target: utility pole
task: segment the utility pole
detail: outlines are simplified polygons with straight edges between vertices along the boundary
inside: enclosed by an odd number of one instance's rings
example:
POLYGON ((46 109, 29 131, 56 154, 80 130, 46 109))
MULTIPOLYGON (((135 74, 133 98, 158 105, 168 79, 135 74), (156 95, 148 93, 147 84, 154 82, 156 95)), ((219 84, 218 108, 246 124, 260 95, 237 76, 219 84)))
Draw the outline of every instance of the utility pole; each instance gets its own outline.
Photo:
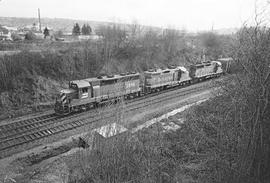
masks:
POLYGON ((42 32, 41 28, 41 24, 40 13, 40 9, 38 7, 38 11, 39 25, 39 31, 42 32))

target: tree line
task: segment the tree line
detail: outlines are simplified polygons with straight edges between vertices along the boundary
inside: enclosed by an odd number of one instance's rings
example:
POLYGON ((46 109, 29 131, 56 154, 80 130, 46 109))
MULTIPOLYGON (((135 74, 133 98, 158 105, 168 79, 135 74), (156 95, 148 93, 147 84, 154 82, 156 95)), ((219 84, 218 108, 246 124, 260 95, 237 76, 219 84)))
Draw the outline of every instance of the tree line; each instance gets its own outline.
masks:
MULTIPOLYGON (((130 25, 123 27, 118 24, 113 24, 109 25, 103 25, 96 28, 95 32, 100 37, 99 41, 86 41, 67 43, 61 43, 57 42, 49 43, 41 43, 33 46, 31 42, 19 42, 15 44, 0 43, 0 49, 12 48, 23 51, 17 55, 1 57, 0 71, 0 92, 8 94, 10 103, 0 102, 0 107, 5 108, 6 104, 11 108, 24 105, 25 102, 31 106, 34 101, 31 97, 32 93, 36 93, 40 91, 32 78, 44 77, 57 82, 79 79, 99 75, 114 74, 124 72, 137 71, 141 72, 148 69, 158 67, 165 67, 171 64, 187 66, 200 61, 204 49, 208 59, 214 59, 221 55, 230 55, 230 43, 231 37, 221 36, 210 33, 206 33, 211 35, 216 41, 212 44, 205 44, 204 37, 208 40, 208 36, 203 35, 191 36, 183 31, 168 29, 158 31, 151 28, 146 28, 137 24, 130 25), (22 97, 24 101, 15 96, 22 96, 18 88, 26 91, 23 93, 29 93, 28 97, 22 97), (41 52, 28 52, 27 49, 41 50, 41 52), (17 71, 21 75, 15 74, 17 71)), ((52 91, 44 91, 41 95, 40 101, 46 102, 52 100, 52 91)), ((79 24, 74 26, 78 30, 79 24)))
POLYGON ((92 33, 92 29, 89 24, 83 24, 83 25, 81 28, 80 25, 77 23, 75 23, 74 27, 73 25, 72 34, 75 35, 82 35, 80 34, 85 35, 90 35, 92 33))

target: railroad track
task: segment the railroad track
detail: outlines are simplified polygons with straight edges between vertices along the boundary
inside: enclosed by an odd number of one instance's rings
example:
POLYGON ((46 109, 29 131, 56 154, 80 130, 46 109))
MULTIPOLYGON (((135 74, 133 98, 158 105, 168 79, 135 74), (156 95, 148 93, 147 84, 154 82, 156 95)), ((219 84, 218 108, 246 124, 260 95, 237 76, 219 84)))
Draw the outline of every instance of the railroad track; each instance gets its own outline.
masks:
MULTIPOLYGON (((10 135, 7 135, 12 132, 20 132, 22 128, 27 129, 31 129, 31 127, 33 127, 38 126, 38 125, 50 120, 53 120, 53 118, 60 119, 60 118, 64 118, 67 116, 58 116, 54 113, 50 113, 45 115, 27 119, 22 120, 2 125, 0 123, 0 130, 1 134, 0 135, 0 139, 10 135)), ((159 95, 163 93, 164 93, 176 90, 183 88, 184 87, 179 86, 180 87, 175 87, 164 90, 146 95, 137 98, 126 100, 126 103, 132 102, 140 100, 143 100, 147 98, 159 95)), ((81 112, 77 112, 69 115, 69 116, 74 115, 79 113, 81 112)), ((190 85, 188 85, 184 86, 185 87, 190 85)))
MULTIPOLYGON (((59 133, 74 129, 91 123, 96 122, 102 119, 106 119, 114 116, 115 115, 114 111, 110 110, 105 110, 97 116, 94 111, 90 116, 84 117, 77 119, 73 119, 73 117, 67 121, 63 120, 53 123, 51 122, 42 126, 40 126, 30 131, 26 131, 23 133, 12 134, 14 135, 7 138, 2 138, 0 142, 0 151, 7 150, 17 146, 37 140, 43 138, 59 133)), ((173 95, 169 95, 155 98, 156 99, 148 99, 148 101, 138 101, 136 104, 130 103, 125 106, 125 111, 123 112, 128 112, 146 107, 164 101, 176 98, 177 97, 184 96, 195 91, 201 90, 207 88, 205 86, 198 88, 194 88, 190 90, 186 90, 185 92, 177 93, 173 95)))
MULTIPOLYGON (((8 150, 21 145, 35 141, 39 139, 44 138, 60 133, 80 127, 85 125, 99 121, 99 120, 109 118, 116 114, 111 110, 104 110, 98 116, 93 109, 87 117, 80 117, 83 113, 74 114, 70 116, 63 117, 52 114, 47 115, 35 118, 25 120, 5 125, 0 126, 0 133, 1 131, 0 140, 0 152, 8 150)), ((168 89, 171 91, 164 96, 159 96, 162 92, 152 94, 138 98, 125 102, 125 112, 132 111, 146 107, 164 101, 168 100, 188 94, 193 92, 202 90, 209 87, 204 85, 200 87, 196 87, 180 92, 176 91, 180 88, 174 89, 168 89)))
POLYGON ((53 113, 45 115, 32 118, 28 119, 26 119, 14 122, 8 124, 0 125, 0 132, 2 131, 6 131, 14 129, 20 128, 24 126, 29 125, 38 121, 40 121, 44 120, 49 119, 55 116, 55 115, 56 114, 53 113))
MULTIPOLYGON (((45 115, 19 121, 14 122, 8 124, 0 125, 0 140, 5 139, 11 136, 13 136, 13 134, 18 134, 22 133, 27 130, 31 130, 42 126, 45 124, 56 121, 56 120, 65 119, 78 114, 82 112, 77 112, 71 114, 67 116, 57 116, 56 114, 52 113, 45 115)), ((146 95, 140 97, 124 101, 127 103, 145 100, 145 99, 160 95, 161 94, 169 92, 176 91, 183 88, 184 87, 178 86, 177 87, 173 87, 166 90, 164 90, 146 95)), ((189 86, 190 85, 186 85, 185 87, 189 86)))

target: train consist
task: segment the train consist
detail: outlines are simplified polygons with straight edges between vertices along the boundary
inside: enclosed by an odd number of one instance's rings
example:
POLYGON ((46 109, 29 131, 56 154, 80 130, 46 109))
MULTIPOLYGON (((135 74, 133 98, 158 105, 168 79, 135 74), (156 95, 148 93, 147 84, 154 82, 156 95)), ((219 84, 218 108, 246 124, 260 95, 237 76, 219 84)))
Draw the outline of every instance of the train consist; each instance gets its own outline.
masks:
POLYGON ((77 111, 85 110, 91 108, 108 101, 115 100, 121 97, 128 98, 133 97, 137 97, 172 87, 196 83, 203 80, 220 76, 223 72, 222 65, 220 61, 210 61, 206 62, 203 62, 199 64, 191 65, 189 69, 179 66, 174 66, 164 69, 154 69, 146 71, 142 73, 125 73, 117 75, 103 76, 72 81, 69 84, 69 88, 61 90, 60 94, 56 101, 54 109, 56 114, 61 115, 65 115, 77 111))

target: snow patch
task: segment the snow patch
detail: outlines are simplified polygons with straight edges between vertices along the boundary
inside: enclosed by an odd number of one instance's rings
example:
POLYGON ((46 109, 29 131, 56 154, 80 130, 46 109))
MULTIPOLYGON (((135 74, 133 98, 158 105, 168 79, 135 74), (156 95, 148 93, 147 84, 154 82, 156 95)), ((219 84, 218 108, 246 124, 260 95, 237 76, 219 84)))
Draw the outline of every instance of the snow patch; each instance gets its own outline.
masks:
POLYGON ((127 129, 121 125, 114 123, 110 124, 109 124, 93 130, 94 131, 101 135, 105 138, 109 138, 111 137, 127 131, 127 129))
POLYGON ((173 122, 169 122, 165 123, 166 122, 161 122, 161 124, 164 129, 163 131, 165 132, 166 131, 175 131, 181 127, 173 122))
MULTIPOLYGON (((132 133, 135 133, 144 128, 147 128, 152 125, 156 123, 161 121, 163 119, 167 119, 171 116, 177 115, 176 114, 184 111, 194 105, 197 105, 209 99, 204 99, 199 101, 198 101, 194 103, 190 104, 184 106, 167 113, 159 117, 155 118, 152 119, 148 121, 143 124, 136 127, 131 130, 132 133)), ((166 125, 163 121, 161 124, 165 124, 162 126, 166 129, 171 130, 176 130, 180 128, 180 126, 172 122, 166 123, 166 125)), ((183 122, 183 119, 180 120, 183 122)))

